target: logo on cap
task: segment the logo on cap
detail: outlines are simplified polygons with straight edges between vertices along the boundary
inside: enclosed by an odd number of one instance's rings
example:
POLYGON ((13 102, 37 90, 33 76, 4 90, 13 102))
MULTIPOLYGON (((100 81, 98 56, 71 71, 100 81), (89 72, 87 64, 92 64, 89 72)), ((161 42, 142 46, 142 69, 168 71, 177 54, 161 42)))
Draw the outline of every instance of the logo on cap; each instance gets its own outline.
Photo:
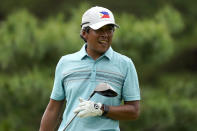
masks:
POLYGON ((104 11, 100 12, 101 19, 102 18, 110 18, 109 13, 104 11))

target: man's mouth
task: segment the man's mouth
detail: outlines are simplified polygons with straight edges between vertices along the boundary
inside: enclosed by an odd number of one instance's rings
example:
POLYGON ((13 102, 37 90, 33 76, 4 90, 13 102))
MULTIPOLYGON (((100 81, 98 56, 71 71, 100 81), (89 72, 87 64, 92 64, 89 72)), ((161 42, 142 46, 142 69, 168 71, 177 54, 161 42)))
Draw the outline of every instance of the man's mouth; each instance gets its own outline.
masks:
POLYGON ((108 44, 108 41, 106 40, 99 40, 99 44, 106 45, 108 44))

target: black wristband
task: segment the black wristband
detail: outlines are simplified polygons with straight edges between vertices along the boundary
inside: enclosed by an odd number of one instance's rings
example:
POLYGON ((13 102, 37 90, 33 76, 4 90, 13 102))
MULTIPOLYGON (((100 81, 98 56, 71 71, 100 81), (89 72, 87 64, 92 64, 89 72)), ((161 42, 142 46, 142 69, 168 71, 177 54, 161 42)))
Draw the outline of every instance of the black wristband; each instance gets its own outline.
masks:
POLYGON ((104 103, 103 105, 103 112, 102 116, 105 116, 109 111, 109 106, 105 105, 104 103))

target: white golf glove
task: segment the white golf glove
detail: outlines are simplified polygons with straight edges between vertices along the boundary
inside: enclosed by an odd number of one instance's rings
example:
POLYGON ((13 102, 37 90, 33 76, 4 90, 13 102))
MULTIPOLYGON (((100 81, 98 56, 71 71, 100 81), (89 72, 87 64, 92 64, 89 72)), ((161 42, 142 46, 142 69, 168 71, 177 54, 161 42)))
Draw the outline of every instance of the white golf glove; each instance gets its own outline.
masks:
POLYGON ((78 107, 74 110, 74 113, 78 113, 77 117, 78 116, 82 118, 88 117, 91 116, 101 116, 103 113, 102 109, 101 111, 102 104, 100 103, 96 103, 92 101, 88 101, 81 98, 79 98, 80 103, 79 103, 78 107))

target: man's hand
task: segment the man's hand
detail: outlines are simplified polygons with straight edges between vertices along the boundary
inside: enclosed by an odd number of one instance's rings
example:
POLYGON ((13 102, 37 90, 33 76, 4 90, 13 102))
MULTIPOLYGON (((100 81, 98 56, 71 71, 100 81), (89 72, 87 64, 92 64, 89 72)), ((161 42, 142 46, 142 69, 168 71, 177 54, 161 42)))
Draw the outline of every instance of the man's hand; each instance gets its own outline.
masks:
POLYGON ((77 117, 78 116, 82 118, 88 117, 91 116, 101 116, 103 113, 102 109, 101 111, 102 104, 100 103, 96 103, 92 101, 88 101, 81 98, 79 98, 80 103, 79 103, 78 107, 74 110, 74 113, 78 113, 77 117))

